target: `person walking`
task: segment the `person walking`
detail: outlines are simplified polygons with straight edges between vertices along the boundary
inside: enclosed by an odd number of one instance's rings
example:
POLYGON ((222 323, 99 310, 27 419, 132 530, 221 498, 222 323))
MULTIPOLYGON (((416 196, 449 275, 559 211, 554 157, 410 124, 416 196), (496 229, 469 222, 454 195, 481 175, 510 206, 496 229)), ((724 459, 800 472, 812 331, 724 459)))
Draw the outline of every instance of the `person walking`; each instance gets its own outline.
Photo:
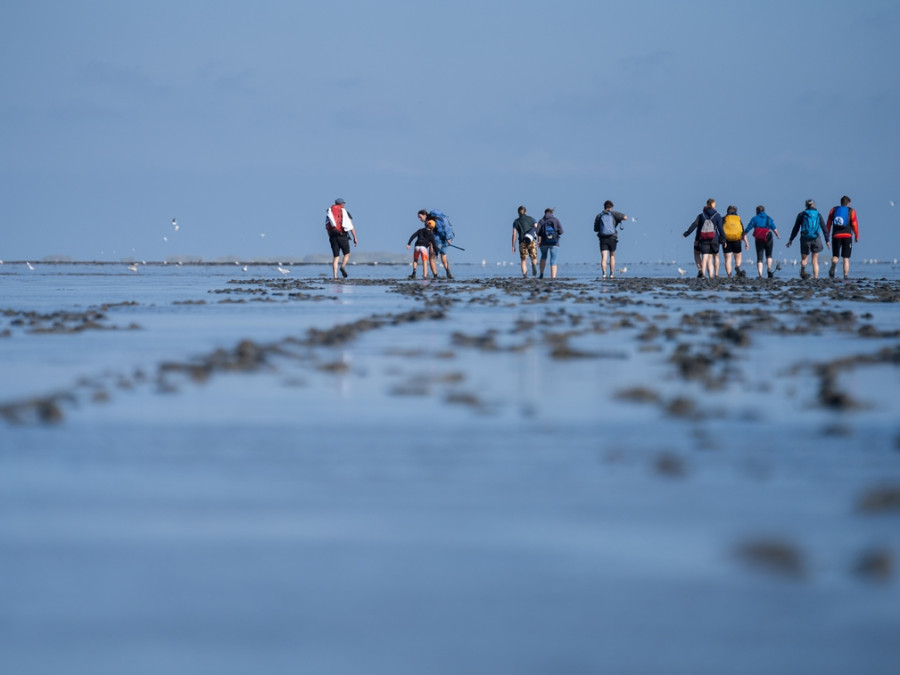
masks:
POLYGON ((338 198, 326 213, 325 227, 328 234, 333 257, 332 266, 334 279, 338 279, 338 268, 343 277, 347 277, 346 265, 350 258, 350 237, 352 236, 354 246, 358 245, 357 235, 350 214, 346 209, 344 200, 338 198))
MULTIPOLYGON (((825 249, 821 241, 821 236, 826 223, 816 208, 814 200, 810 199, 805 202, 805 209, 797 215, 789 240, 785 246, 789 248, 799 232, 801 251, 801 264, 800 277, 807 280, 810 276, 807 270, 807 262, 811 258, 814 279, 818 279, 819 275, 818 253, 825 249)), ((829 243, 827 233, 825 239, 825 247, 829 243)))
POLYGON ((757 205, 756 214, 749 222, 743 233, 752 232, 755 243, 757 262, 758 275, 761 279, 763 275, 763 260, 765 260, 768 278, 773 278, 772 258, 774 243, 774 237, 780 238, 774 222, 766 212, 764 205, 757 205))
POLYGON ((546 264, 549 257, 551 278, 555 279, 557 275, 557 263, 560 238, 564 232, 559 220, 555 217, 553 208, 547 208, 537 226, 538 240, 538 246, 541 252, 540 265, 540 278, 544 278, 546 264))
POLYGON ((834 278, 839 256, 843 260, 843 276, 846 280, 849 276, 850 260, 853 241, 858 242, 859 238, 857 215, 855 210, 849 206, 851 199, 846 195, 841 198, 840 205, 833 207, 829 213, 825 230, 826 243, 830 235, 832 243, 832 260, 828 275, 834 278))
POLYGON ((749 244, 744 233, 744 228, 736 206, 730 204, 727 208, 727 213, 723 221, 724 243, 723 247, 726 275, 731 278, 733 267, 735 277, 747 276, 742 269, 742 245, 749 248, 749 244))
POLYGON ((446 216, 442 213, 438 211, 430 211, 423 209, 418 212, 419 220, 427 224, 429 220, 435 223, 433 230, 435 242, 435 253, 430 260, 430 267, 434 278, 438 278, 437 271, 437 264, 436 260, 439 256, 443 267, 444 267, 447 279, 453 279, 450 269, 449 262, 446 253, 448 248, 451 244, 453 237, 452 229, 446 216))
POLYGON ((716 199, 710 198, 701 212, 695 219, 689 228, 682 235, 686 239, 692 232, 696 231, 694 248, 695 252, 695 260, 698 266, 698 278, 706 277, 711 278, 717 275, 714 259, 718 260, 718 242, 724 240, 724 233, 722 229, 722 217, 716 210, 716 199))
POLYGON ((620 223, 627 220, 627 215, 613 210, 614 205, 612 201, 606 200, 602 211, 595 217, 594 230, 598 237, 601 254, 601 274, 603 279, 607 278, 607 270, 609 278, 614 278, 616 265, 615 256, 618 241, 617 234, 620 223))
POLYGON ((436 248, 434 233, 435 224, 434 220, 429 219, 424 226, 412 234, 408 240, 406 248, 409 249, 414 239, 415 241, 415 247, 413 257, 413 268, 412 272, 409 276, 410 279, 416 279, 416 270, 418 261, 421 259, 422 263, 422 279, 428 279, 429 260, 433 255, 436 248))
POLYGON ((517 245, 521 261, 521 270, 523 278, 527 277, 527 258, 531 261, 532 276, 537 276, 537 232, 535 220, 527 214, 525 206, 518 206, 518 218, 513 222, 512 251, 516 253, 517 245))

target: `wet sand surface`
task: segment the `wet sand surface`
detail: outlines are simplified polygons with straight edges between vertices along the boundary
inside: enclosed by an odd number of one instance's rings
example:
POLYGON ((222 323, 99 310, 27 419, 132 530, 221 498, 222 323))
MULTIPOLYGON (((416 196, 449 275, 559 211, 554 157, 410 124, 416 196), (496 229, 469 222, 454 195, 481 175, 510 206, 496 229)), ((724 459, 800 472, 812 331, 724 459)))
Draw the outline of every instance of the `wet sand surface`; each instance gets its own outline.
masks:
POLYGON ((900 282, 894 280, 563 278, 552 280, 477 278, 423 282, 385 278, 309 279, 235 279, 171 296, 120 298, 83 307, 0 309, 4 366, 13 376, 0 398, 0 543, 7 572, 0 584, 0 647, 18 672, 191 672, 443 672, 892 673, 900 659, 900 601, 896 565, 900 539, 900 282))

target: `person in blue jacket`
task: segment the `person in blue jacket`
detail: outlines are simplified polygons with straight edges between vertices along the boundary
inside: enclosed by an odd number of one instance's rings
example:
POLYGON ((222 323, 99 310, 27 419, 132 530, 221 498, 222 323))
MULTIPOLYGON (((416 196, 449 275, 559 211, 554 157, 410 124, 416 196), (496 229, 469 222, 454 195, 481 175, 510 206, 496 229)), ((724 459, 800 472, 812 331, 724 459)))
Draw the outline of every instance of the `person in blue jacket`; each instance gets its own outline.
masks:
POLYGON ((716 263, 718 258, 719 243, 725 241, 724 231, 722 225, 722 217, 716 210, 716 199, 710 198, 701 212, 695 219, 689 228, 683 233, 683 237, 688 237, 692 231, 696 231, 694 248, 695 254, 695 261, 698 267, 698 278, 706 277, 711 278, 717 275, 716 263))
POLYGON ((763 259, 765 259, 768 278, 773 278, 772 260, 774 243, 774 237, 781 238, 771 217, 766 213, 764 205, 758 205, 756 209, 756 214, 749 222, 744 231, 745 235, 751 232, 755 242, 758 274, 761 279, 763 275, 763 259))

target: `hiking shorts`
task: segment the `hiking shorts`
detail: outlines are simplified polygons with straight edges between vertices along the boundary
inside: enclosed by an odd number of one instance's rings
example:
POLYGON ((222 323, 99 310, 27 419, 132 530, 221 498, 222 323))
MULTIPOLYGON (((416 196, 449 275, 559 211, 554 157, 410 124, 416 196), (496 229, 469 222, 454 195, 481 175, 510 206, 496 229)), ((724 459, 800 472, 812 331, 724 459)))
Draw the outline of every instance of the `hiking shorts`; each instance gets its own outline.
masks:
POLYGON ((742 252, 742 241, 741 239, 733 241, 725 241, 723 248, 723 252, 727 254, 729 253, 736 254, 742 252))
POLYGON ((536 261, 537 255, 537 250, 536 241, 533 239, 525 239, 519 242, 519 250, 520 260, 524 261, 529 258, 536 261))
POLYGON ((448 246, 448 242, 435 234, 435 255, 442 255, 446 254, 448 246))
POLYGON ((345 233, 346 234, 329 234, 329 240, 333 256, 337 257, 342 253, 345 255, 349 255, 350 251, 350 239, 349 235, 345 233))
POLYGON ((832 254, 835 258, 839 257, 848 259, 851 257, 852 247, 852 237, 832 238, 832 254))
POLYGON ((774 245, 774 238, 770 235, 764 240, 755 239, 755 243, 757 260, 762 261, 764 257, 767 258, 772 258, 774 245))
POLYGON ((604 251, 615 252, 617 247, 617 236, 613 235, 609 235, 605 236, 599 236, 599 245, 601 252, 604 251))
POLYGON ((414 261, 418 261, 420 259, 424 262, 428 262, 429 258, 429 248, 422 246, 416 246, 414 250, 414 261))
POLYGON ((824 246, 820 238, 812 240, 805 240, 801 239, 800 244, 801 255, 807 255, 811 253, 817 254, 823 250, 824 246))
POLYGON ((541 254, 541 260, 543 261, 549 258, 550 265, 556 265, 558 256, 558 245, 553 245, 549 246, 540 246, 541 254))
POLYGON ((701 255, 717 255, 719 250, 718 242, 711 240, 698 240, 698 245, 697 249, 701 255))

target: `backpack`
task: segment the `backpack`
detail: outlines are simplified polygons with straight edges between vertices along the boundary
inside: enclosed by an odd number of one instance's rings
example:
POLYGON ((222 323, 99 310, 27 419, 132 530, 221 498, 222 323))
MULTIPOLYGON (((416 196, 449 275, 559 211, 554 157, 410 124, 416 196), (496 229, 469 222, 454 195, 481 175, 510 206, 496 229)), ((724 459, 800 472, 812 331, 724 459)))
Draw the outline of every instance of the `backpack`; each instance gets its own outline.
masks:
POLYGON ((609 236, 616 235, 616 222, 615 218, 611 212, 607 210, 603 210, 597 217, 595 224, 599 224, 598 236, 609 236))
POLYGON ((833 208, 832 219, 832 223, 835 230, 849 229, 851 224, 851 211, 850 207, 844 206, 837 206, 833 208))
MULTIPOLYGON (((759 241, 768 241, 770 233, 773 229, 770 225, 775 226, 772 220, 767 214, 763 226, 755 225, 753 231, 753 238, 759 241)), ((751 222, 760 222, 760 218, 758 214, 751 222)))
POLYGON ((818 211, 814 209, 808 209, 803 212, 800 234, 802 240, 810 241, 818 239, 820 230, 820 219, 818 211))
POLYGON ((558 233, 553 220, 546 220, 542 227, 543 231, 542 240, 542 245, 553 245, 558 243, 558 233))
POLYGON ((437 236, 446 241, 454 240, 455 235, 448 217, 440 211, 436 210, 433 210, 428 212, 428 216, 435 221, 435 232, 437 236))
POLYGON ((729 214, 725 216, 723 227, 726 241, 738 241, 742 238, 743 232, 743 226, 740 217, 735 214, 729 214))
POLYGON ((703 219, 700 230, 700 239, 705 240, 712 240, 716 238, 717 234, 715 224, 711 216, 709 216, 704 212, 702 215, 703 219))
POLYGON ((343 215, 344 207, 340 205, 335 205, 330 207, 327 213, 328 220, 332 227, 333 231, 340 235, 346 234, 343 222, 343 215))

